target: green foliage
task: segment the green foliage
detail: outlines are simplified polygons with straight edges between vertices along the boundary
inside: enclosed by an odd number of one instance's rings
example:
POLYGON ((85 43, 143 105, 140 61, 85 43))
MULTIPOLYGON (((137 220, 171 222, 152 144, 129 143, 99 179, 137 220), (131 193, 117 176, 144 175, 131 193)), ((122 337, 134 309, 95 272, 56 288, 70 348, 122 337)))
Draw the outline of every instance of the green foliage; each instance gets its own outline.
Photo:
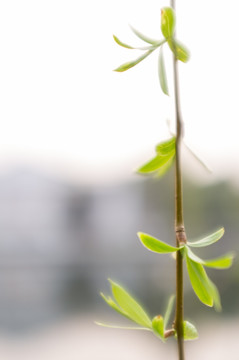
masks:
MULTIPOLYGON (((111 302, 106 301, 112 308, 131 320, 142 326, 147 328, 151 328, 152 327, 150 318, 136 300, 134 300, 132 296, 125 290, 122 287, 111 280, 109 280, 111 285, 112 291, 112 293, 116 302, 112 307, 112 302, 111 302)), ((104 300, 106 300, 104 296, 103 295, 104 300)))
MULTIPOLYGON (((221 304, 219 292, 216 286, 207 275, 205 267, 220 269, 224 269, 229 268, 232 264, 234 253, 228 253, 214 259, 204 260, 197 256, 191 249, 209 246, 221 239, 224 233, 224 229, 222 228, 215 232, 201 239, 193 241, 186 241, 186 234, 183 243, 178 243, 176 248, 150 235, 141 232, 137 233, 140 240, 144 247, 151 251, 159 254, 180 252, 182 256, 177 256, 177 265, 179 260, 185 259, 189 278, 193 289, 196 295, 203 304, 212 307, 214 306, 217 311, 221 311, 221 304)), ((117 312, 123 316, 137 324, 137 327, 125 327, 98 323, 99 325, 116 328, 124 328, 151 331, 164 342, 170 336, 177 335, 176 329, 183 325, 184 340, 193 340, 197 338, 198 334, 195 326, 188 321, 183 321, 183 315, 177 316, 176 320, 177 326, 172 325, 168 330, 167 327, 173 310, 175 297, 173 294, 169 299, 165 316, 159 315, 154 316, 152 320, 140 304, 122 287, 109 279, 113 297, 101 295, 107 304, 117 312)), ((163 36, 163 40, 155 40, 145 35, 133 28, 131 28, 135 35, 148 45, 141 47, 134 47, 123 42, 114 35, 113 37, 116 43, 120 46, 131 50, 135 49, 145 51, 141 56, 116 68, 115 71, 119 72, 123 72, 137 65, 150 55, 157 49, 159 49, 158 65, 158 73, 160 85, 162 90, 165 95, 169 95, 165 64, 163 54, 163 46, 167 43, 174 56, 174 59, 186 63, 189 59, 189 52, 185 46, 174 37, 176 19, 174 11, 171 7, 164 7, 161 11, 161 31, 163 36)), ((140 174, 154 175, 158 177, 164 175, 170 168, 175 158, 176 150, 176 142, 180 137, 178 129, 177 130, 177 140, 175 136, 158 144, 155 149, 156 153, 154 157, 140 167, 137 171, 140 174)), ((176 313, 180 313, 180 305, 182 309, 183 306, 177 299, 177 309, 176 313)), ((176 221, 176 227, 184 228, 178 220, 179 216, 176 221)), ((177 164, 176 169, 179 176, 179 157, 177 156, 177 164)), ((182 285, 182 281, 177 283, 178 287, 182 285)), ((177 121, 177 128, 180 124, 179 118, 177 121)), ((180 208, 182 220, 183 218, 183 212, 180 208)), ((177 92, 176 79, 175 81, 175 88, 177 92)))
POLYGON ((189 60, 189 52, 184 45, 177 40, 172 38, 170 39, 168 39, 168 44, 170 48, 174 54, 177 60, 179 60, 185 63, 186 62, 189 60))
POLYGON ((137 234, 142 243, 148 250, 158 253, 172 253, 179 250, 181 248, 175 247, 174 247, 151 236, 150 235, 139 232, 137 234))
POLYGON ((171 295, 169 299, 165 314, 164 319, 164 327, 165 331, 168 325, 168 321, 169 322, 172 312, 175 299, 175 295, 171 295))
POLYGON ((198 338, 198 333, 196 327, 188 321, 184 321, 183 325, 184 333, 184 339, 187 340, 194 340, 198 338))
POLYGON ((213 298, 210 285, 209 279, 204 268, 201 264, 196 262, 192 260, 187 256, 186 258, 187 268, 192 287, 196 295, 197 295, 201 302, 208 306, 213 306, 213 298))
POLYGON ((159 56, 158 71, 160 84, 161 88, 164 93, 164 94, 169 95, 168 89, 167 78, 165 68, 164 60, 163 56, 163 52, 162 47, 159 52, 159 56))
POLYGON ((172 137, 172 138, 157 145, 156 148, 156 156, 148 162, 146 163, 137 170, 138 173, 143 174, 151 174, 159 176, 163 175, 168 171, 172 164, 175 156, 175 137, 172 137))
POLYGON ((175 24, 175 14, 173 9, 169 7, 165 7, 161 9, 161 29, 162 33, 166 39, 171 38, 172 38, 174 34, 175 24))
POLYGON ((217 231, 209 235, 202 239, 191 242, 189 241, 186 243, 191 247, 203 247, 208 246, 216 242, 221 239, 224 234, 224 228, 222 228, 217 231))
POLYGON ((222 236, 225 229, 221 229, 216 232, 199 241, 183 244, 179 247, 174 247, 147 234, 142 233, 138 233, 138 236, 142 243, 147 249, 156 253, 172 253, 180 250, 186 260, 187 268, 192 287, 195 293, 201 302, 210 307, 215 306, 216 311, 221 309, 219 292, 216 287, 208 277, 206 272, 203 266, 219 269, 225 269, 231 267, 234 256, 232 252, 211 260, 203 260, 193 253, 189 246, 192 244, 196 244, 202 246, 207 246, 219 240, 222 236))
POLYGON ((152 321, 152 328, 155 334, 160 337, 164 342, 164 320, 162 316, 160 315, 158 315, 154 317, 152 321))
POLYGON ((131 28, 135 35, 143 41, 150 45, 146 47, 135 47, 127 44, 119 40, 119 38, 114 35, 112 36, 117 44, 125 48, 129 49, 146 50, 144 54, 136 59, 125 63, 121 65, 114 70, 117 72, 123 72, 132 68, 141 62, 147 57, 155 50, 161 47, 159 53, 158 68, 158 72, 160 85, 162 90, 165 95, 169 95, 166 72, 165 67, 162 49, 163 44, 167 43, 177 60, 179 60, 186 63, 189 59, 189 53, 185 46, 178 41, 174 38, 175 20, 175 14, 173 9, 169 7, 164 7, 161 11, 161 31, 165 39, 160 40, 156 40, 149 37, 143 34, 137 30, 132 27, 131 28))
MULTIPOLYGON (((160 315, 154 316, 152 320, 140 304, 121 286, 109 279, 111 286, 112 293, 114 297, 114 301, 111 297, 107 297, 101 293, 102 298, 104 299, 109 306, 122 315, 135 323, 140 326, 135 327, 129 326, 122 326, 107 324, 100 322, 96 322, 97 325, 105 327, 117 329, 136 330, 141 330, 150 331, 164 342, 167 340, 167 325, 172 312, 174 301, 175 296, 170 296, 164 318, 160 315)), ((185 340, 191 340, 195 338, 193 334, 197 332, 194 326, 187 321, 185 321, 184 328, 184 332, 185 340)), ((175 329, 170 329, 171 335, 175 334, 175 329)))
POLYGON ((155 40, 143 34, 131 26, 131 30, 134 32, 136 36, 142 40, 147 43, 155 46, 159 46, 160 42, 159 40, 155 40))
POLYGON ((133 67, 138 64, 151 54, 153 50, 149 50, 146 52, 141 56, 134 60, 123 64, 114 70, 117 72, 123 72, 133 67))

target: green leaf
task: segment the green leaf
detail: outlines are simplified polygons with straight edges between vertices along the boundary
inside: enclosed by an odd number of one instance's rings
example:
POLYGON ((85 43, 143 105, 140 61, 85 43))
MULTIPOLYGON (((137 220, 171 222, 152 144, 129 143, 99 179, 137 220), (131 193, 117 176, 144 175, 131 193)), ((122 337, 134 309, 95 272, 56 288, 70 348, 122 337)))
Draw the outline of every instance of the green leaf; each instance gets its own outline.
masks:
POLYGON ((232 264, 234 256, 235 257, 234 253, 231 252, 214 259, 206 260, 203 261, 205 266, 218 269, 224 269, 229 268, 232 264))
POLYGON ((164 94, 169 95, 168 89, 167 78, 166 74, 165 69, 164 61, 162 47, 159 52, 158 70, 160 85, 162 90, 164 94))
POLYGON ((161 31, 165 38, 168 38, 173 37, 174 33, 175 25, 175 15, 174 10, 170 7, 165 7, 161 9, 161 31))
POLYGON ((152 327, 150 318, 144 310, 132 296, 124 289, 122 287, 111 280, 109 280, 111 284, 113 296, 120 307, 127 315, 131 320, 144 327, 151 328, 152 327))
POLYGON ((188 321, 184 321, 183 323, 184 337, 185 340, 196 340, 194 339, 198 338, 198 333, 196 327, 188 321))
POLYGON ((159 336, 164 342, 164 320, 162 316, 160 315, 157 316, 156 315, 152 321, 152 328, 156 336, 159 336))
POLYGON ((175 156, 171 157, 168 161, 169 162, 167 162, 158 169, 155 176, 158 178, 163 176, 170 168, 171 167, 174 160, 175 156))
POLYGON ((186 246, 185 247, 187 250, 187 254, 191 260, 208 267, 214 268, 221 269, 229 268, 232 264, 233 259, 234 257, 234 253, 231 252, 214 259, 206 260, 204 260, 200 258, 196 255, 186 246))
POLYGON ((135 49, 135 48, 122 42, 114 35, 113 36, 113 37, 116 43, 121 46, 125 48, 131 49, 135 49))
POLYGON ((164 318, 164 329, 166 330, 168 324, 173 308, 175 297, 175 295, 171 295, 173 296, 170 296, 167 307, 164 318))
POLYGON ((224 234, 224 228, 222 228, 212 234, 209 235, 202 239, 192 242, 187 242, 187 245, 191 247, 203 247, 208 246, 218 241, 224 234))
POLYGON ((197 295, 201 302, 208 306, 212 307, 213 305, 213 298, 209 279, 203 266, 195 261, 191 260, 189 256, 186 256, 186 258, 187 268, 192 287, 196 295, 197 295))
POLYGON ((185 246, 186 254, 189 258, 195 262, 199 263, 200 264, 205 265, 204 260, 200 258, 195 254, 192 252, 190 248, 186 245, 185 246))
POLYGON ((107 297, 102 293, 100 293, 100 294, 107 304, 116 311, 122 315, 128 318, 129 319, 130 319, 127 313, 126 313, 115 303, 111 297, 107 297))
POLYGON ((150 49, 154 50, 154 47, 153 46, 141 47, 132 47, 132 46, 122 42, 123 41, 118 40, 120 39, 114 35, 113 36, 113 37, 116 43, 121 46, 128 49, 141 50, 150 50, 150 49))
POLYGON ((175 137, 172 138, 157 145, 156 148, 157 155, 138 169, 137 172, 141 174, 145 174, 152 173, 158 171, 158 176, 162 176, 170 167, 173 161, 175 153, 175 137))
POLYGON ((153 45, 157 45, 162 43, 165 42, 164 40, 162 41, 157 40, 149 38, 149 37, 144 35, 140 32, 131 26, 130 26, 132 31, 134 32, 136 36, 145 42, 153 45))
MULTIPOLYGON (((169 154, 171 155, 157 155, 152 159, 148 162, 146 163, 137 170, 138 173, 143 174, 153 173, 154 172, 161 169, 163 167, 169 162, 170 162, 168 165, 171 165, 171 163, 170 161, 172 161, 174 157, 174 154, 169 154)), ((166 168, 166 170, 170 167, 168 166, 166 168)), ((166 171, 162 172, 165 173, 165 172, 166 171)), ((165 171, 165 168, 164 169, 165 171)))
POLYGON ((135 60, 130 62, 125 63, 120 66, 113 71, 119 72, 123 72, 133 67, 142 61, 151 54, 154 50, 154 49, 150 50, 149 50, 141 56, 135 60))
POLYGON ((156 151, 158 155, 172 155, 172 153, 175 154, 175 147, 176 139, 177 138, 173 137, 168 140, 160 143, 156 146, 156 151))
POLYGON ((220 297, 220 296, 219 292, 215 284, 209 279, 210 286, 210 290, 213 298, 215 310, 219 312, 222 310, 221 302, 220 297))
POLYGON ((168 41, 168 44, 171 50, 174 54, 177 60, 179 60, 183 62, 187 62, 189 59, 189 52, 183 44, 182 44, 177 40, 170 38, 166 41, 168 41))
POLYGON ((151 329, 143 327, 132 327, 122 326, 107 324, 99 322, 95 322, 95 324, 100 326, 105 327, 117 329, 132 330, 141 330, 152 331, 151 329))
POLYGON ((137 234, 142 243, 148 250, 159 253, 171 253, 179 250, 181 248, 171 246, 166 243, 159 240, 149 235, 144 233, 138 232, 137 234))

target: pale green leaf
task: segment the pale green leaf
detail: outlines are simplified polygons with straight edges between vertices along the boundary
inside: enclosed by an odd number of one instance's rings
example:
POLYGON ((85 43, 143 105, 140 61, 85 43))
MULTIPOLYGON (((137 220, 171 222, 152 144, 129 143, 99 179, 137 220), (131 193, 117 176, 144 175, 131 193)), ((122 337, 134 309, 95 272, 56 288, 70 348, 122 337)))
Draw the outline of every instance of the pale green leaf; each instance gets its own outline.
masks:
POLYGON ((184 337, 185 340, 194 340, 198 338, 198 333, 196 327, 188 321, 184 321, 183 323, 184 337))
POLYGON ((136 34, 135 35, 145 42, 153 45, 157 45, 161 44, 165 42, 164 40, 162 41, 157 40, 150 38, 149 37, 144 35, 140 32, 131 26, 130 26, 132 31, 136 34))
POLYGON ((168 140, 160 143, 156 146, 156 151, 158 155, 169 155, 175 154, 175 147, 176 139, 177 138, 173 137, 168 140))
POLYGON ((146 163, 137 170, 138 173, 143 174, 153 173, 157 171, 157 176, 162 176, 170 167, 173 161, 175 153, 175 137, 172 138, 157 145, 156 148, 157 155, 152 159, 148 162, 146 163))
POLYGON ((118 39, 118 36, 117 38, 114 34, 113 37, 116 43, 121 46, 128 49, 135 49, 135 48, 122 42, 118 39))
POLYGON ((137 59, 130 62, 125 63, 120 66, 113 71, 119 72, 123 72, 133 67, 142 61, 152 53, 154 49, 148 51, 138 58, 137 59))
POLYGON ((122 315, 128 318, 129 320, 129 318, 128 314, 124 311, 115 303, 111 297, 107 297, 102 293, 100 293, 100 294, 107 304, 116 311, 122 315))
POLYGON ((128 49, 141 50, 154 50, 154 47, 153 46, 141 47, 132 47, 132 46, 122 42, 119 38, 114 35, 113 36, 113 37, 116 43, 121 46, 128 49))
POLYGON ((185 250, 188 257, 195 262, 199 263, 200 264, 205 265, 205 264, 204 260, 200 258, 195 254, 192 252, 190 248, 186 245, 185 246, 185 250))
POLYGON ((122 287, 111 280, 109 280, 111 284, 112 290, 113 295, 120 308, 124 311, 131 320, 144 327, 151 328, 151 321, 148 315, 135 299, 124 289, 122 287))
POLYGON ((152 331, 151 329, 143 327, 132 327, 122 326, 107 324, 99 322, 95 322, 95 324, 100 326, 105 327, 117 329, 132 330, 139 330, 152 331))
POLYGON ((233 259, 235 256, 235 254, 231 252, 217 258, 208 260, 204 260, 204 265, 208 267, 219 269, 223 269, 228 268, 232 265, 233 259))
POLYGON ((172 165, 175 157, 174 156, 172 157, 163 165, 159 168, 155 174, 155 177, 158 178, 162 177, 170 168, 172 165))
POLYGON ((208 306, 212 307, 213 305, 213 297, 211 291, 210 281, 203 266, 200 264, 190 259, 187 255, 186 258, 187 268, 192 287, 196 295, 197 295, 201 302, 208 306))
POLYGON ((166 74, 164 61, 162 47, 159 52, 158 69, 159 79, 161 88, 164 94, 169 95, 168 89, 167 78, 166 74))
POLYGON ((202 239, 192 242, 187 242, 187 245, 193 247, 203 247, 208 246, 218 241, 224 234, 224 228, 222 228, 202 239))
POLYGON ((175 39, 170 38, 169 40, 168 38, 168 44, 170 48, 174 54, 177 60, 179 60, 183 62, 187 62, 189 59, 189 52, 186 48, 185 46, 175 39))
POLYGON ((161 9, 161 31, 165 38, 173 37, 174 33, 175 25, 175 15, 174 10, 170 7, 165 7, 161 9))
POLYGON ((202 160, 200 156, 197 154, 195 152, 191 147, 191 146, 187 145, 189 144, 184 141, 186 140, 183 140, 183 144, 186 148, 191 154, 204 168, 205 169, 210 173, 212 173, 212 169, 206 164, 204 160, 202 160))
POLYGON ((164 329, 166 330, 168 324, 173 308, 175 297, 175 295, 171 295, 173 296, 170 296, 167 307, 164 318, 164 329))
POLYGON ((213 298, 214 306, 216 311, 220 312, 222 309, 221 303, 220 296, 219 292, 215 284, 209 279, 210 286, 210 290, 213 298))
POLYGON ((235 255, 231 252, 214 259, 206 260, 204 260, 200 258, 191 251, 189 247, 185 246, 186 251, 187 249, 187 254, 191 260, 208 267, 214 268, 221 269, 229 268, 232 264, 233 259, 235 255))
POLYGON ((156 336, 158 336, 164 341, 165 341, 164 336, 164 320, 162 316, 160 315, 157 316, 156 315, 152 321, 152 328, 156 336))
POLYGON ((171 253, 179 250, 181 248, 171 246, 166 243, 159 240, 149 235, 144 233, 138 232, 138 234, 137 234, 142 243, 148 250, 158 253, 171 253))
POLYGON ((148 162, 146 163, 137 170, 138 173, 143 174, 152 173, 158 170, 160 170, 161 167, 163 167, 170 161, 174 158, 174 154, 172 153, 168 154, 170 155, 157 155, 152 159, 148 162))

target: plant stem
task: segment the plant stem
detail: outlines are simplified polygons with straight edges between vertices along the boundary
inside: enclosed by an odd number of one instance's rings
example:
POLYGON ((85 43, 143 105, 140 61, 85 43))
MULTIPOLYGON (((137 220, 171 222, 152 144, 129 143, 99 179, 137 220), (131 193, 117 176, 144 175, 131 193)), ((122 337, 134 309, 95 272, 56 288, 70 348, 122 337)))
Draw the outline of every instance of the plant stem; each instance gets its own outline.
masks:
MULTIPOLYGON (((186 243, 186 236, 185 232, 183 216, 182 191, 181 166, 180 151, 180 145, 182 136, 183 126, 181 116, 179 95, 178 72, 178 65, 177 60, 175 56, 173 56, 173 63, 174 85, 175 106, 176 122, 176 150, 175 173, 175 222, 176 244, 179 247, 181 244, 186 243)), ((175 325, 175 329, 177 333, 178 351, 178 356, 179 360, 184 360, 184 345, 183 322, 183 316, 184 318, 183 309, 183 258, 181 252, 177 250, 176 267, 176 302, 175 325)), ((175 11, 175 4, 174 0, 171 0, 171 6, 175 11)))

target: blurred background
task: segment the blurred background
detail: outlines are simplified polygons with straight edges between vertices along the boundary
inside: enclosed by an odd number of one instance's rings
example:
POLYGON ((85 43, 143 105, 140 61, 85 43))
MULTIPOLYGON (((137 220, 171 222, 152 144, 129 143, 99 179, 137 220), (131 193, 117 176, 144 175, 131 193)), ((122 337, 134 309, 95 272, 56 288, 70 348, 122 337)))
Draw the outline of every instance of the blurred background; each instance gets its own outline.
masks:
MULTIPOLYGON (((99 292, 110 293, 107 277, 119 282, 138 298, 152 316, 164 311, 168 298, 175 290, 175 262, 170 256, 158 256, 144 250, 136 236, 137 231, 147 232, 174 245, 174 198, 173 169, 161 180, 150 179, 136 175, 133 170, 154 155, 154 145, 169 137, 174 128, 173 97, 166 98, 161 92, 158 81, 156 53, 128 72, 120 74, 111 71, 117 66, 139 56, 138 52, 121 48, 114 43, 112 33, 116 34, 122 41, 134 45, 142 45, 129 28, 128 23, 153 38, 161 38, 160 25, 160 9, 170 2, 159 0, 86 1, 62 0, 21 1, 9 0, 0 2, 0 117, 1 121, 0 138, 0 356, 6 360, 55 359, 61 360, 126 359, 176 358, 175 343, 165 346, 150 334, 100 328, 94 324, 94 320, 124 325, 128 324, 111 310, 99 296, 99 292)), ((195 160, 187 149, 183 147, 185 224, 189 239, 195 239, 224 226, 226 231, 219 243, 197 254, 210 258, 231 250, 238 252, 239 202, 238 85, 238 52, 235 45, 238 32, 238 5, 230 1, 226 3, 203 0, 197 3, 181 0, 177 4, 177 36, 190 48, 191 58, 188 64, 179 64, 182 111, 185 125, 185 140, 208 165, 213 173, 208 172, 195 160)), ((239 263, 237 258, 232 268, 225 271, 208 271, 221 293, 223 312, 219 314, 201 304, 194 295, 185 272, 185 316, 198 326, 200 340, 186 344, 186 354, 194 359, 225 359, 230 350, 231 360, 238 360, 236 340, 239 332, 239 263)), ((165 47, 166 63, 170 94, 173 94, 171 67, 171 55, 165 47)))

